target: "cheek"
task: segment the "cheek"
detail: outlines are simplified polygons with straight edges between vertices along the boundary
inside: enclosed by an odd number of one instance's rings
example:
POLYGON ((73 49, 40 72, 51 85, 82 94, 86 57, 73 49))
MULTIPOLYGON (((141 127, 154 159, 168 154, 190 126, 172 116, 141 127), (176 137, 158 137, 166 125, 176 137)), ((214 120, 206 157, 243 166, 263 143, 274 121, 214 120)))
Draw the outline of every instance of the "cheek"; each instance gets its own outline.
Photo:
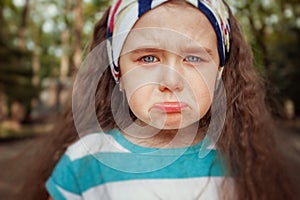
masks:
POLYGON ((197 76, 189 79, 194 81, 189 83, 191 87, 193 95, 195 98, 196 102, 194 104, 196 110, 197 108, 199 115, 200 113, 200 117, 203 117, 209 109, 211 105, 213 97, 214 90, 215 84, 215 79, 208 78, 210 79, 203 78, 203 76, 197 76))
MULTIPOLYGON (((135 115, 139 118, 145 118, 147 115, 151 102, 151 98, 153 90, 152 86, 144 86, 144 87, 136 89, 135 91, 130 91, 130 96, 127 96, 127 100, 130 108, 135 115)), ((128 95, 127 91, 126 94, 127 95, 128 95)), ((126 92, 126 87, 125 90, 126 92)))
POLYGON ((206 85, 201 85, 196 88, 197 91, 195 92, 196 94, 197 105, 196 106, 198 107, 199 111, 201 117, 204 116, 209 109, 211 105, 212 101, 212 98, 211 93, 209 89, 206 85))
POLYGON ((201 89, 200 93, 203 93, 204 96, 208 96, 210 98, 210 102, 212 100, 215 88, 216 79, 218 74, 218 67, 212 62, 203 67, 197 68, 196 67, 197 72, 194 74, 195 78, 190 80, 198 80, 191 83, 192 84, 193 84, 195 89, 197 89, 198 86, 199 91, 201 89), (196 84, 195 86, 195 82, 197 82, 196 84))
POLYGON ((139 97, 138 99, 138 96, 133 95, 130 97, 128 97, 128 103, 130 108, 135 115, 138 116, 139 113, 143 110, 144 110, 143 107, 143 105, 140 99, 139 97))

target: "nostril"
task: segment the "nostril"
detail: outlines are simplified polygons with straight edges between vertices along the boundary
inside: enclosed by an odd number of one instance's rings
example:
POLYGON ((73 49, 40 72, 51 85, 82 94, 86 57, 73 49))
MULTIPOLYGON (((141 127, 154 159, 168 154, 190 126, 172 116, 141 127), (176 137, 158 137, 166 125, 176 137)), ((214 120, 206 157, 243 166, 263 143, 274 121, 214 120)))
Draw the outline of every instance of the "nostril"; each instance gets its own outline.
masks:
POLYGON ((168 87, 164 85, 160 84, 159 86, 159 90, 162 92, 166 91, 170 91, 173 92, 171 91, 173 90, 168 87))
POLYGON ((172 92, 177 91, 177 92, 182 90, 183 88, 182 84, 183 85, 180 81, 179 81, 175 81, 177 82, 169 82, 167 83, 163 82, 159 84, 159 90, 162 92, 172 92))

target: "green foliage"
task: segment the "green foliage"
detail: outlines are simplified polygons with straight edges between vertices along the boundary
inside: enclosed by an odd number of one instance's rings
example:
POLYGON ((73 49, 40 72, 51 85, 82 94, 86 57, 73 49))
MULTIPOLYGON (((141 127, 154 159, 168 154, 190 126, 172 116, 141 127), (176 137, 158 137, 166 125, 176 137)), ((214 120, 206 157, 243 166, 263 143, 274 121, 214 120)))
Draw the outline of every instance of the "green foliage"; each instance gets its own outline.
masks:
POLYGON ((110 1, 106 0, 93 0, 89 3, 85 3, 85 10, 84 12, 85 16, 93 16, 96 14, 94 13, 100 12, 107 8, 109 4, 110 1))
MULTIPOLYGON (((73 11, 75 1, 71 0, 60 1, 56 0, 49 0, 45 1, 35 0, 30 0, 28 7, 28 14, 25 26, 25 48, 21 48, 20 41, 20 26, 22 21, 24 21, 22 13, 25 5, 17 5, 11 0, 0 0, 0 23, 1 27, 0 32, 0 93, 3 93, 6 98, 8 112, 10 114, 12 102, 17 101, 24 106, 28 117, 31 111, 31 105, 32 99, 38 97, 41 90, 40 86, 45 78, 54 77, 59 79, 60 75, 60 70, 62 50, 62 37, 61 35, 64 30, 69 30, 68 47, 68 52, 70 67, 70 71, 73 71, 71 59, 73 53, 74 29, 74 15, 73 11), (33 85, 33 76, 38 75, 39 85, 33 85), (33 67, 33 63, 37 64, 38 68, 34 73, 33 67)), ((91 0, 87 1, 83 0, 84 4, 83 19, 85 26, 83 31, 83 35, 81 43, 82 49, 86 47, 91 38, 93 26, 100 17, 102 12, 108 5, 109 0, 91 0)), ((16 135, 16 133, 0 130, 0 132, 10 135, 16 135)), ((20 133, 21 135, 27 133, 20 133)))
POLYGON ((6 121, 0 124, 0 140, 23 139, 21 138, 24 138, 33 137, 39 135, 45 134, 49 132, 51 130, 52 126, 51 124, 47 125, 42 124, 38 125, 33 125, 35 126, 29 125, 23 125, 21 126, 17 124, 13 124, 15 123, 10 121, 6 121))
POLYGON ((9 108, 10 102, 17 101, 25 105, 27 111, 31 110, 30 109, 31 100, 38 95, 39 87, 33 86, 32 81, 32 75, 33 75, 29 60, 31 57, 31 53, 27 51, 22 51, 16 48, 9 46, 2 41, 0 45, 0 57, 3 58, 0 62, 0 87, 1 91, 5 93, 7 99, 8 107, 9 108))
POLYGON ((280 102, 283 102, 287 99, 292 99, 296 106, 296 110, 300 115, 300 79, 298 78, 300 74, 299 62, 300 54, 299 48, 300 44, 300 2, 297 0, 270 0, 266 1, 254 0, 241 0, 239 1, 229 0, 229 3, 232 7, 241 23, 248 40, 252 46, 256 62, 256 66, 258 70, 267 80, 270 86, 268 86, 269 90, 270 99, 276 99, 280 102))
MULTIPOLYGON (((31 52, 25 49, 22 49, 15 44, 16 40, 17 31, 11 31, 14 29, 7 28, 1 30, 0 39, 0 58, 1 56, 0 65, 0 91, 4 93, 7 101, 8 106, 7 107, 10 113, 10 105, 13 101, 17 101, 25 106, 26 112, 30 112, 31 101, 35 96, 36 98, 40 89, 32 84, 32 78, 33 74, 31 64, 31 59, 32 55, 31 52)), ((9 25, 8 27, 18 26, 17 25, 21 18, 14 20, 12 24, 9 17, 15 18, 20 14, 20 10, 9 1, 2 1, 1 4, 0 14, 1 16, 1 26, 9 25), (9 11, 11 14, 5 17, 3 14, 4 11, 9 11)))

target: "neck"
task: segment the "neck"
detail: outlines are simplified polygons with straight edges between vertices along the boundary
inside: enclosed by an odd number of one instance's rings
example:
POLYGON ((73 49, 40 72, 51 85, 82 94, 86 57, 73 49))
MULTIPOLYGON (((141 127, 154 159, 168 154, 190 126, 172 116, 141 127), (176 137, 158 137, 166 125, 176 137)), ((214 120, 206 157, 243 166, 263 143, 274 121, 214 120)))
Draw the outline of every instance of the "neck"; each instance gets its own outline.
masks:
POLYGON ((196 144, 202 140, 204 136, 204 131, 199 129, 198 128, 198 123, 189 126, 181 129, 164 129, 160 130, 148 125, 143 127, 138 125, 138 123, 134 123, 130 125, 130 126, 120 132, 124 135, 124 137, 131 142, 138 145, 147 147, 158 148, 174 148, 185 147, 190 146, 196 144))

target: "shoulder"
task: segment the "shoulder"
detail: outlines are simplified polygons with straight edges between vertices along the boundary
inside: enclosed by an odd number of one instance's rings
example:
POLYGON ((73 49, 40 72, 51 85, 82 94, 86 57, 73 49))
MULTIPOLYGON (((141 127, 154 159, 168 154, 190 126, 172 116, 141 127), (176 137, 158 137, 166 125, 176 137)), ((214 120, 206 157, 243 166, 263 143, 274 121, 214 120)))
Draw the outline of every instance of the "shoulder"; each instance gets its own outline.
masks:
POLYGON ((65 153, 70 159, 71 161, 74 160, 79 159, 86 156, 96 154, 100 152, 104 153, 105 152, 130 152, 122 146, 117 142, 113 136, 108 133, 104 133, 102 132, 100 133, 92 133, 85 136, 84 136, 74 143, 68 147, 65 153))

